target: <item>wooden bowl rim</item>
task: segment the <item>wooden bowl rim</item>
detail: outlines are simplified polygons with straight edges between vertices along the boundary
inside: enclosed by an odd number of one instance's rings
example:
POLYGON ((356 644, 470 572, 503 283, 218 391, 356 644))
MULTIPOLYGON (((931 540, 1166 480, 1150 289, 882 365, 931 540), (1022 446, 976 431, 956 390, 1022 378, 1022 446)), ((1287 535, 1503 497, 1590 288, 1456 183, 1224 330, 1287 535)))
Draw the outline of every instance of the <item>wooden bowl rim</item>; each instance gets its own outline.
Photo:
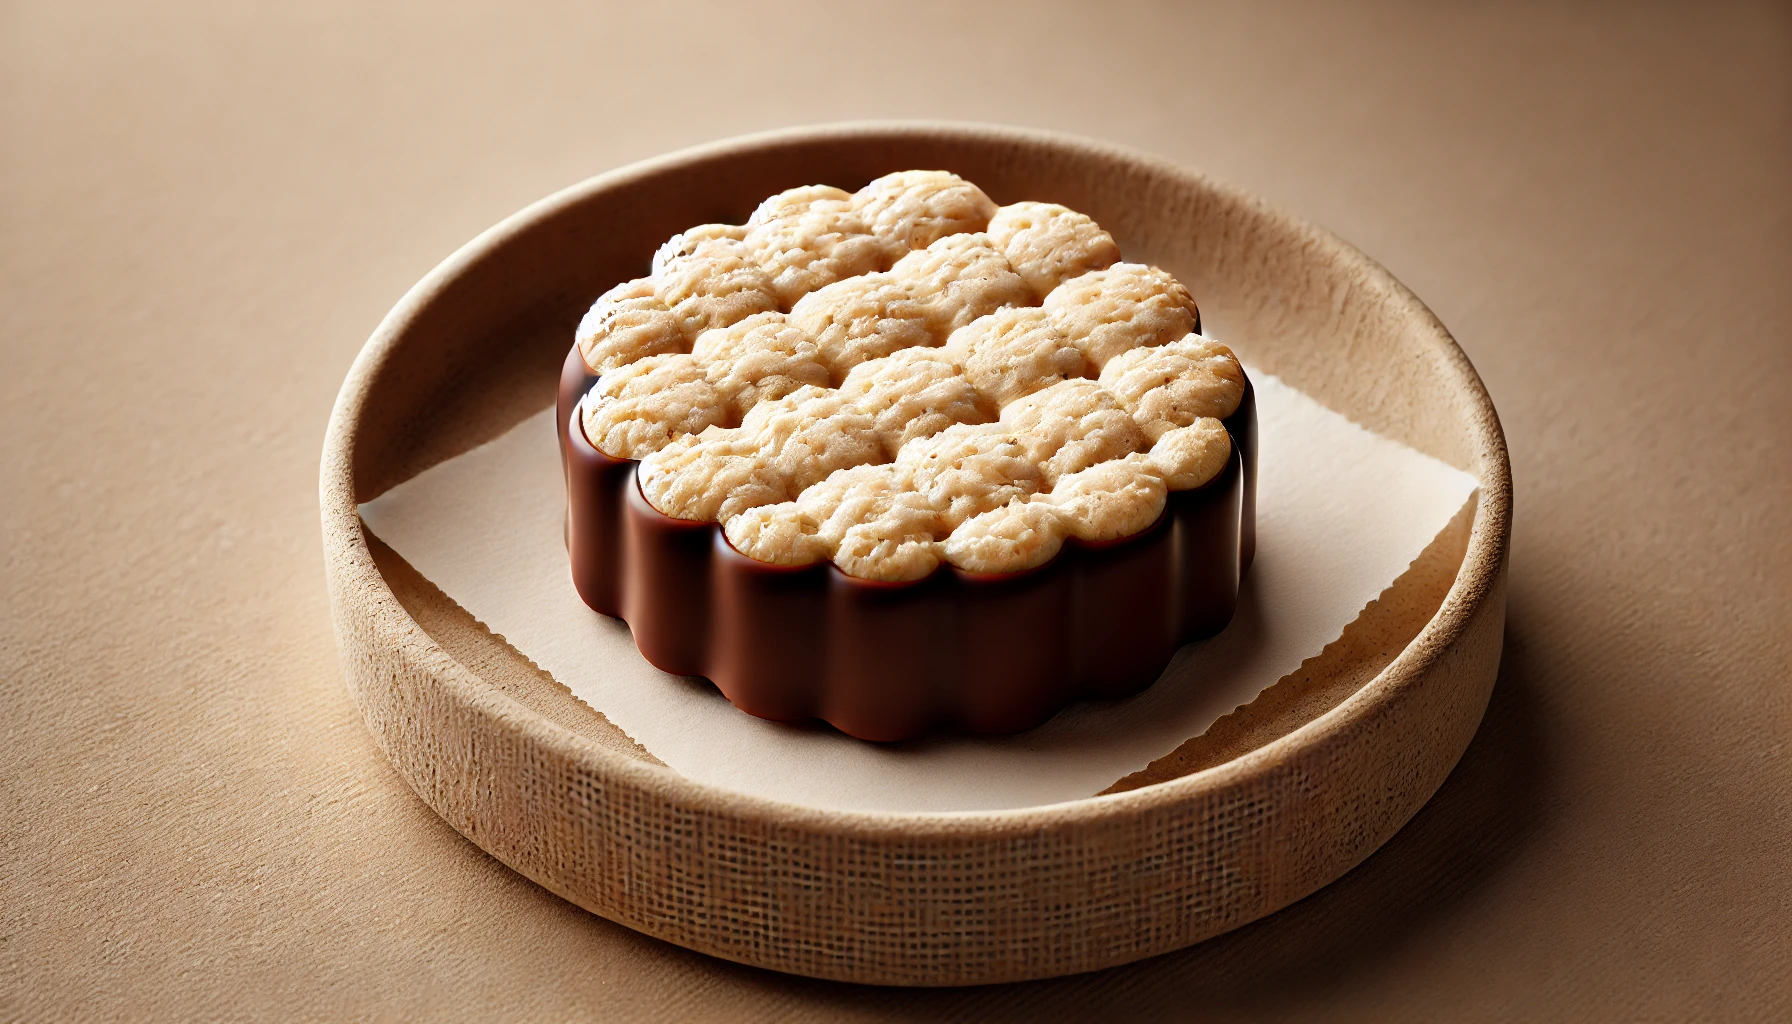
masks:
POLYGON ((596 175, 528 205, 463 245, 413 286, 383 319, 353 363, 331 414, 320 471, 320 493, 326 549, 348 552, 350 565, 332 562, 329 568, 376 584, 361 600, 388 614, 373 616, 376 632, 398 631, 378 638, 398 648, 468 710, 493 717, 529 741, 587 768, 694 811, 719 811, 740 822, 805 831, 826 831, 871 841, 893 836, 990 840, 1049 828, 1099 826, 1249 784, 1292 755, 1328 740, 1387 705, 1447 650, 1495 588, 1507 554, 1512 495, 1509 457, 1495 409, 1474 367, 1433 312, 1385 268, 1332 233, 1221 180, 1138 150, 1061 133, 979 123, 928 121, 853 121, 752 133, 691 147, 596 175), (1057 149, 1085 158, 1131 161, 1192 182, 1292 231, 1339 267, 1381 285, 1430 336, 1467 405, 1461 412, 1479 464, 1474 520, 1461 566, 1440 608, 1392 662, 1337 707, 1272 742, 1230 761, 1182 777, 1120 793, 1006 810, 939 812, 894 812, 823 809, 741 793, 689 779, 674 770, 612 750, 538 714, 456 662, 406 611, 372 560, 352 483, 357 422, 390 355, 413 319, 455 281, 501 253, 508 241, 600 192, 671 171, 773 148, 824 140, 898 141, 907 136, 950 136, 1057 149))

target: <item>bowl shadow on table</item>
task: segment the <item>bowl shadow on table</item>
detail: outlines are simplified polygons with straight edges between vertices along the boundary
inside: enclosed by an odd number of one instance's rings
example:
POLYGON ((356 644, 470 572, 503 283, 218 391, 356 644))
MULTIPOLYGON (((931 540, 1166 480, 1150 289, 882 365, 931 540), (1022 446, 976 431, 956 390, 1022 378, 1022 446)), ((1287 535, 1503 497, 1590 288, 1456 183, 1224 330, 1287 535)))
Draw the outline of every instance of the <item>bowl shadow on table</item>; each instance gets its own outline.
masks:
POLYGON ((802 1004, 800 1019, 857 1018, 864 1014, 897 1019, 1071 1021, 1176 1018, 1199 1006, 1204 1017, 1224 1016, 1229 1008, 1252 1017, 1273 1006, 1303 1003, 1346 989, 1355 977, 1370 974, 1447 920, 1540 831, 1552 772, 1535 672, 1526 659, 1522 622, 1508 618, 1500 671, 1483 722, 1460 762, 1429 802, 1392 839, 1344 877, 1276 914, 1190 948, 1129 965, 1059 979, 954 989, 921 989, 867 986, 798 977, 702 956, 585 914, 583 923, 655 960, 667 984, 697 984, 696 1004, 727 1001, 746 1019, 757 1019, 753 1009, 802 1004))
POLYGON ((815 981, 812 996, 838 1000, 841 1005, 872 1003, 951 1018, 975 1009, 975 1019, 1079 1020, 1142 1017, 1198 1006, 1209 1012, 1232 1005, 1256 1008, 1320 997, 1396 954, 1471 896, 1540 830, 1550 781, 1550 759, 1542 728, 1542 704, 1525 657, 1521 623, 1508 619, 1500 672, 1480 729, 1442 787, 1402 830, 1359 866, 1318 892, 1262 920, 1187 949, 1126 966, 1061 979, 955 990, 874 989, 815 981))

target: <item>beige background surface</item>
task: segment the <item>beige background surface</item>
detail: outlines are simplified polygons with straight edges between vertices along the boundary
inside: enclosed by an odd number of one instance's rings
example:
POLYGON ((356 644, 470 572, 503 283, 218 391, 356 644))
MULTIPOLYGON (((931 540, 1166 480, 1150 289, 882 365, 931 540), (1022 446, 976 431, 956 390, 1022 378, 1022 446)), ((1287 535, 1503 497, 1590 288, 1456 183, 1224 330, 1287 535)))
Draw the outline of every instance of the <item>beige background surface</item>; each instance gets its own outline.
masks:
POLYGON ((1773 1018, 1792 1013, 1792 712, 1787 676, 1792 560, 1792 13, 1785 7, 1298 7, 885 5, 852 13, 796 4, 467 11, 457 6, 109 7, 9 4, 0 15, 0 506, 5 546, 0 635, 0 1018, 589 1017, 624 1019, 1773 1018), (1439 311, 1487 379, 1511 440, 1518 497, 1505 668, 1481 733, 1441 793, 1390 845, 1340 882, 1272 918, 1194 949, 1092 976, 977 991, 891 991, 800 980, 702 958, 592 917, 515 876, 437 820, 384 763, 340 683, 324 597, 315 495, 317 454, 334 391, 365 335, 409 285, 461 242, 530 200, 594 172, 690 143, 784 124, 866 117, 947 117, 1051 127, 1147 148, 1245 185, 1336 230, 1385 263, 1439 311))

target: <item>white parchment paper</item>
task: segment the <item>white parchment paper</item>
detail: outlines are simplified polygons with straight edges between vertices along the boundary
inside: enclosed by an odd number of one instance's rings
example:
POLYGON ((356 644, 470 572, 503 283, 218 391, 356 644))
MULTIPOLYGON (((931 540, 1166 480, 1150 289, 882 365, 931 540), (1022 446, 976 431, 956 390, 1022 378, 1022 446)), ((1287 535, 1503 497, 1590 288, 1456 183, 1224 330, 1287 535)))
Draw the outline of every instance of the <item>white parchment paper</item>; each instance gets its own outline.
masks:
POLYGON ((1442 462, 1359 427, 1262 371, 1252 369, 1259 414, 1258 549, 1233 623, 1218 637, 1183 648, 1154 687, 1124 702, 1077 704, 1028 734, 1000 738, 945 736, 896 745, 865 744, 822 726, 776 725, 737 711, 706 682, 659 673, 640 656, 624 623, 589 611, 572 587, 562 537, 564 492, 551 408, 490 443, 442 463, 360 507, 366 526, 447 595, 676 771, 701 782, 809 806, 884 811, 951 811, 1025 807, 1088 797, 1164 755, 1322 650, 1409 565, 1471 496, 1474 479, 1442 462))

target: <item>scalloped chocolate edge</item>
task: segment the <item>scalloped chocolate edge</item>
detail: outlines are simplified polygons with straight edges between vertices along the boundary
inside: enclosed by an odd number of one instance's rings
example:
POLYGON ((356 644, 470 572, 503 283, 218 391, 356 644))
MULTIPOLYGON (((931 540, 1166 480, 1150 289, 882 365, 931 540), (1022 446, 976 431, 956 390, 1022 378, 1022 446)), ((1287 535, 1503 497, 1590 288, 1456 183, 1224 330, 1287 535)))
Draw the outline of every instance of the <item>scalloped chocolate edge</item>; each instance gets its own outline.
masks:
POLYGON ((894 583, 849 577, 829 562, 793 568, 761 562, 735 551, 717 523, 672 519, 648 505, 636 482, 637 461, 613 458, 595 449, 571 417, 578 401, 595 380, 574 346, 562 368, 556 416, 568 491, 566 539, 574 584, 588 607, 627 623, 644 658, 665 672, 708 678, 736 708, 779 722, 819 719, 856 738, 884 742, 915 738, 940 726, 980 733, 1013 733, 1039 725, 1073 700, 1118 700, 1153 684, 1180 645, 1216 634, 1230 622, 1255 546, 1256 421, 1253 390, 1248 379, 1240 406, 1223 422, 1234 444, 1227 466, 1203 487, 1170 493, 1164 514, 1142 533, 1098 545, 1067 538, 1062 551, 1041 566, 1015 573, 979 575, 945 564, 924 579, 894 583))

